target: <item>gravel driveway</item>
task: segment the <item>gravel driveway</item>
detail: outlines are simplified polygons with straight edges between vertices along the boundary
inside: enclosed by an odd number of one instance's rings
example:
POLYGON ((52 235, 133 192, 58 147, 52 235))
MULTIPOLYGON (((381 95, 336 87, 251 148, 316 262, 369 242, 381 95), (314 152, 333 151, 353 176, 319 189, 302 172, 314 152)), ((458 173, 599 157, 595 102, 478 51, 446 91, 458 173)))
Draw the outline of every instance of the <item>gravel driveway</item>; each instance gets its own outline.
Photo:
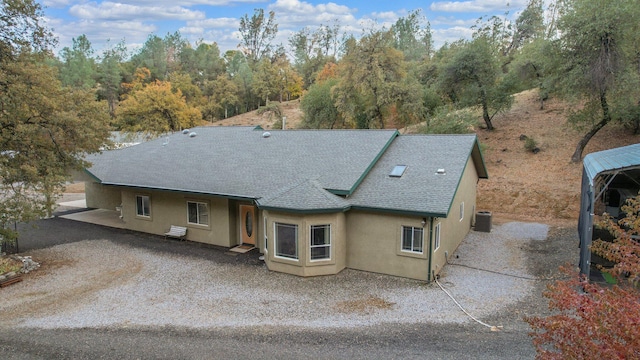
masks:
MULTIPOLYGON (((222 249, 121 230, 111 230, 95 226, 101 237, 86 235, 88 239, 27 252, 43 265, 40 270, 25 276, 24 281, 1 290, 0 327, 31 327, 48 329, 71 328, 124 328, 168 326, 204 329, 269 325, 319 329, 360 327, 364 325, 405 324, 468 324, 472 322, 437 285, 389 276, 346 269, 336 276, 302 278, 268 271, 256 254, 231 255, 222 249)), ((574 232, 566 230, 561 234, 543 224, 511 222, 494 226, 491 233, 471 232, 453 256, 452 262, 441 274, 440 282, 472 315, 505 329, 525 326, 520 315, 544 310, 546 302, 539 293, 557 271, 557 263, 577 260, 577 247, 567 245, 574 232), (551 242, 553 235, 561 239, 551 242)), ((47 226, 66 228, 76 226, 72 220, 50 219, 41 222, 39 233, 45 236, 47 226)), ((92 227, 84 224, 79 226, 92 235, 92 227)), ((79 233, 70 229, 67 235, 77 237, 79 233)), ((63 232, 54 236, 66 236, 63 232)))

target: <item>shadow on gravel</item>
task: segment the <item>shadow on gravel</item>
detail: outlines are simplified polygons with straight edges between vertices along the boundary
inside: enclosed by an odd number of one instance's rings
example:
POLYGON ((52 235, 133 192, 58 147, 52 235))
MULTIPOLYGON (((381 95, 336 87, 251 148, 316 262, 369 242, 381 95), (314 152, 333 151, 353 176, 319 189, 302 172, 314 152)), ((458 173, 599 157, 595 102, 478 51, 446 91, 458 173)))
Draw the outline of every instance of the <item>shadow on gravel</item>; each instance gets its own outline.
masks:
POLYGON ((206 244, 187 241, 179 241, 165 238, 161 236, 120 229, 113 228, 56 217, 36 221, 26 224, 18 224, 18 230, 19 234, 18 243, 20 253, 52 246, 88 240, 109 240, 119 244, 132 246, 162 253, 180 254, 215 261, 221 263, 240 263, 252 265, 260 265, 264 263, 258 259, 260 255, 257 248, 245 254, 229 253, 227 248, 206 244))

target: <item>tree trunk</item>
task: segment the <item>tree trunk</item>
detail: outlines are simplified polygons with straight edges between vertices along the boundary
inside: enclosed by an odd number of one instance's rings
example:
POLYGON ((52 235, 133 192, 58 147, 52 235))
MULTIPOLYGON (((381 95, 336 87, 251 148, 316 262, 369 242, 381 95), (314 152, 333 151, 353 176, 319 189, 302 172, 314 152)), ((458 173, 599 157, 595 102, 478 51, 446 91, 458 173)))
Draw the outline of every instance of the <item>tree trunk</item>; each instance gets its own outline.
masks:
POLYGON ((487 128, 487 130, 494 130, 494 128, 491 121, 491 117, 489 115, 488 110, 488 106, 486 97, 486 93, 484 89, 481 89, 481 100, 482 104, 483 118, 486 124, 487 128))
POLYGON ((591 129, 578 143, 575 151, 571 158, 571 163, 577 163, 581 161, 583 152, 590 139, 611 120, 606 97, 606 93, 602 93, 600 97, 601 107, 603 112, 603 116, 600 122, 594 125, 591 129))

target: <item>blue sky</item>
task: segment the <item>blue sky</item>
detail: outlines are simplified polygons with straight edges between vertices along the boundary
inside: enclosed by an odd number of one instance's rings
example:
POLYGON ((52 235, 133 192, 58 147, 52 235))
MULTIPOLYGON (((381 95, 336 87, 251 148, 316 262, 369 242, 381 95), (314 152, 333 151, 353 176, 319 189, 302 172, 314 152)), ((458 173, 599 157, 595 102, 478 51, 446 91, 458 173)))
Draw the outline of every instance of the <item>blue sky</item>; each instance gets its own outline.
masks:
POLYGON ((222 51, 236 49, 240 41, 238 33, 239 20, 245 13, 251 16, 256 8, 275 12, 279 30, 275 43, 287 45, 289 36, 306 26, 313 28, 323 24, 328 25, 336 21, 340 24, 342 32, 360 34, 363 28, 389 26, 412 10, 420 9, 431 26, 436 47, 446 42, 470 37, 470 28, 478 18, 484 15, 502 15, 509 11, 509 18, 514 18, 526 6, 527 0, 416 1, 340 0, 327 1, 303 0, 274 0, 270 1, 252 0, 39 0, 43 4, 47 25, 52 28, 59 41, 58 50, 71 44, 72 39, 85 34, 98 55, 107 47, 109 42, 114 43, 124 39, 128 49, 134 52, 152 33, 162 37, 169 32, 179 31, 192 44, 201 39, 207 42, 216 42, 222 51))

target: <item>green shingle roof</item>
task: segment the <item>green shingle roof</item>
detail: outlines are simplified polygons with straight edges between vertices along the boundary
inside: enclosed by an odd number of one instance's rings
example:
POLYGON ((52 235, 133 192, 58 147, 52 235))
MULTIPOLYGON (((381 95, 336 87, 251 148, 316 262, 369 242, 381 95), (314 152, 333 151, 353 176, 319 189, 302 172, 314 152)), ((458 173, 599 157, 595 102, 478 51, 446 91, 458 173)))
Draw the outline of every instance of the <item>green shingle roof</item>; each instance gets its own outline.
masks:
POLYGON ((201 127, 190 130, 198 135, 194 137, 181 133, 176 133, 128 148, 109 151, 87 158, 94 165, 87 170, 104 184, 242 197, 256 199, 272 194, 289 185, 305 180, 314 179, 325 189, 338 193, 351 193, 360 182, 362 177, 398 133, 394 130, 342 130, 330 131, 302 130, 270 131, 268 137, 263 136, 264 132, 250 127, 201 127))
POLYGON ((458 188, 462 175, 468 160, 471 156, 482 179, 487 177, 486 171, 475 135, 406 135, 398 137, 381 158, 349 200, 353 207, 430 216, 446 217, 458 188), (396 165, 407 165, 406 170, 401 177, 388 176, 396 165), (444 170, 444 174, 439 174, 438 170, 444 170))
POLYGON ((394 130, 302 130, 270 131, 256 130, 252 127, 202 127, 191 129, 197 134, 194 138, 187 134, 177 133, 124 149, 108 151, 88 158, 93 164, 87 171, 103 184, 253 199, 262 208, 301 212, 345 211, 351 208, 358 208, 436 216, 446 216, 468 159, 472 157, 480 177, 486 177, 486 171, 475 135, 400 135, 394 130), (408 165, 402 177, 389 177, 389 172, 397 165, 408 165), (436 175, 437 169, 445 169, 447 175, 436 175))

